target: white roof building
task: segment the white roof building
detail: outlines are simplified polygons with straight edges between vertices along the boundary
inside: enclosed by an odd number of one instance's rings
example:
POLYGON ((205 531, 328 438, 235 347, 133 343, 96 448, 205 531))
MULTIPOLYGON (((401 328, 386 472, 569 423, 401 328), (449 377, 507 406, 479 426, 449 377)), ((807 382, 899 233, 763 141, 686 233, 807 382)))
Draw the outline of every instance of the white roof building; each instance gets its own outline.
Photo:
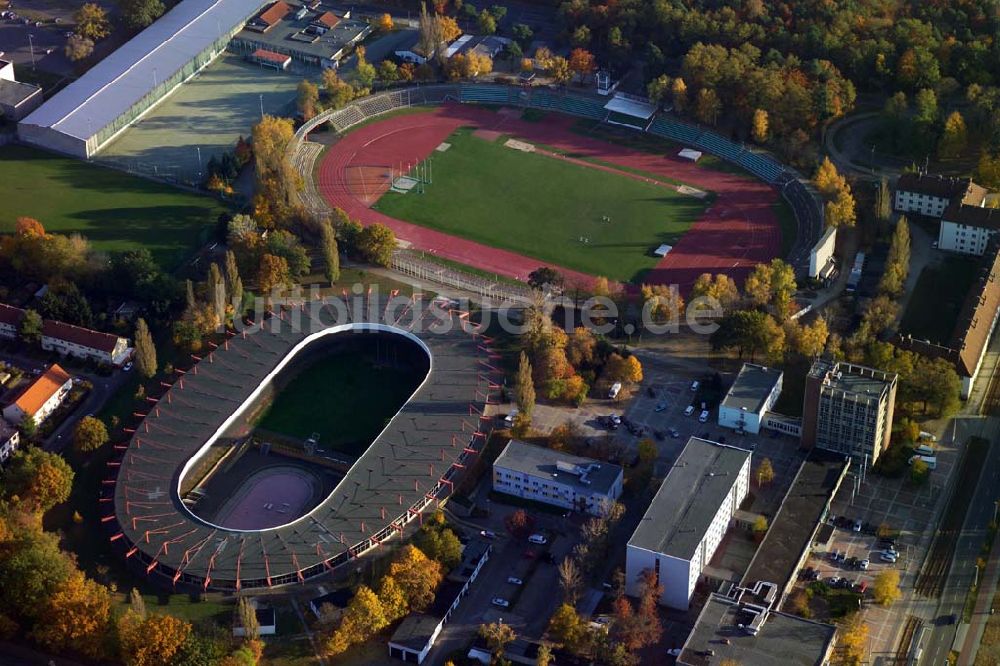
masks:
POLYGON ((52 150, 86 158, 95 154, 116 135, 224 51, 231 38, 263 6, 261 0, 183 0, 167 13, 39 107, 19 124, 19 136, 23 141, 52 150))

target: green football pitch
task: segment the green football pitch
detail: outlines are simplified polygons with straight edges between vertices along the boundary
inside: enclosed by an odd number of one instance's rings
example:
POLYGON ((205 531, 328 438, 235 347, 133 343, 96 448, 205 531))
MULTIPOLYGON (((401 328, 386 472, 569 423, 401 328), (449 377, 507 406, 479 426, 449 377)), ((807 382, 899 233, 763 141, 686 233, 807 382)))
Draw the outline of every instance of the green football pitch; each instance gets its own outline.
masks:
POLYGON ((314 431, 320 433, 320 444, 323 448, 359 456, 369 447, 388 420, 402 407, 423 378, 413 371, 394 367, 376 366, 374 354, 368 352, 348 353, 336 352, 317 359, 293 378, 278 393, 257 424, 262 429, 306 440, 314 431))
POLYGON ((660 260, 651 253, 660 243, 674 244, 703 212, 711 201, 680 194, 666 186, 561 160, 551 156, 512 149, 504 146, 505 137, 492 141, 475 136, 470 128, 461 128, 448 138, 449 150, 432 153, 431 181, 421 194, 415 190, 405 194, 387 192, 374 207, 389 216, 518 253, 570 269, 626 282, 636 282, 660 260))
POLYGON ((218 216, 226 208, 215 199, 149 181, 110 169, 20 146, 0 147, 0 181, 3 185, 0 209, 0 233, 12 233, 18 216, 37 218, 50 233, 78 233, 90 240, 95 249, 110 252, 147 247, 159 264, 167 269, 175 268, 209 237, 218 216))

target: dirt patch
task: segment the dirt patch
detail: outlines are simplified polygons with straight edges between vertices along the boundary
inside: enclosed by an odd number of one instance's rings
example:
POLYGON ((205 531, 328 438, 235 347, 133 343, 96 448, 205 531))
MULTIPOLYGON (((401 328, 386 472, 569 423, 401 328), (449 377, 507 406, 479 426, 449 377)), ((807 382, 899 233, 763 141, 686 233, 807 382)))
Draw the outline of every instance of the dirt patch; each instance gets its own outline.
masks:
POLYGON ((473 136, 489 142, 494 142, 502 136, 501 131, 478 129, 473 132, 473 136))

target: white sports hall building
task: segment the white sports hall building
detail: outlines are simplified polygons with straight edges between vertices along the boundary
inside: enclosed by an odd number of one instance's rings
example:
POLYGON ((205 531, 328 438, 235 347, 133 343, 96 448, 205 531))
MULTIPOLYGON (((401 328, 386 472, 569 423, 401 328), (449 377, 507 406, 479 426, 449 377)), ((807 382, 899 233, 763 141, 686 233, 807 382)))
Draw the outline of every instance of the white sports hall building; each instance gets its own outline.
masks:
POLYGON ((83 158, 90 158, 122 131, 222 53, 232 38, 264 4, 259 0, 182 0, 166 14, 31 113, 18 126, 19 138, 26 143, 83 158))

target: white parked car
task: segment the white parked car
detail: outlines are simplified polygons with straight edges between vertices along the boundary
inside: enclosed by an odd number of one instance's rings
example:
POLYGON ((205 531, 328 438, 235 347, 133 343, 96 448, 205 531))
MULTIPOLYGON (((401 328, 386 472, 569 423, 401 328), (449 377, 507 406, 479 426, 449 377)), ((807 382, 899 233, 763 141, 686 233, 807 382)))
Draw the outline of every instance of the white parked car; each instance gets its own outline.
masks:
POLYGON ((695 407, 692 405, 690 405, 684 409, 684 415, 689 417, 690 416, 694 413, 695 407))
POLYGON ((885 562, 894 563, 897 561, 898 557, 897 553, 886 551, 880 552, 880 559, 885 562))
POLYGON ((533 544, 540 545, 544 545, 547 543, 547 539, 544 535, 536 533, 529 536, 528 541, 533 544))
POLYGON ((494 597, 491 603, 496 606, 503 608, 509 608, 509 602, 505 599, 498 597, 494 597))
POLYGON ((495 532, 487 530, 483 530, 480 532, 480 536, 487 539, 494 539, 496 536, 495 532))
POLYGON ((123 371, 127 372, 131 370, 133 366, 133 362, 129 361, 130 362, 126 362, 123 366, 123 371))
POLYGON ((699 416, 699 422, 704 423, 708 422, 709 416, 710 414, 708 410, 702 410, 699 416))
POLYGON ((519 585, 517 586, 523 585, 523 581, 519 578, 512 576, 511 576, 507 578, 507 582, 514 585, 519 585))

